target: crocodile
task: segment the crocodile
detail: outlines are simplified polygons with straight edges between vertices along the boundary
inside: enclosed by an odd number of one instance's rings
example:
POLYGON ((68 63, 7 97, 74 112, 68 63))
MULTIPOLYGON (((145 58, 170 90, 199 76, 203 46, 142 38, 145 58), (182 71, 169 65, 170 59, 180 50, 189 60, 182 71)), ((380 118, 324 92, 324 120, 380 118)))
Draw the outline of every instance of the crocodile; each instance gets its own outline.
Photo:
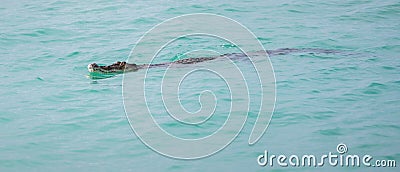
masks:
MULTIPOLYGON (((87 66, 89 72, 92 73, 116 74, 120 73, 129 72, 134 72, 139 70, 148 68, 164 66, 168 66, 172 64, 192 64, 209 61, 224 57, 233 58, 247 57, 247 55, 242 53, 233 53, 229 54, 224 54, 219 56, 211 57, 188 58, 175 61, 155 64, 139 64, 123 62, 119 61, 110 65, 105 66, 99 65, 96 63, 92 63, 87 66)), ((327 54, 338 53, 340 52, 336 50, 309 48, 295 49, 297 48, 280 48, 282 49, 270 50, 266 50, 258 51, 248 54, 259 54, 266 53, 271 56, 272 55, 283 55, 291 53, 302 53, 306 52, 315 53, 323 53, 327 54)))

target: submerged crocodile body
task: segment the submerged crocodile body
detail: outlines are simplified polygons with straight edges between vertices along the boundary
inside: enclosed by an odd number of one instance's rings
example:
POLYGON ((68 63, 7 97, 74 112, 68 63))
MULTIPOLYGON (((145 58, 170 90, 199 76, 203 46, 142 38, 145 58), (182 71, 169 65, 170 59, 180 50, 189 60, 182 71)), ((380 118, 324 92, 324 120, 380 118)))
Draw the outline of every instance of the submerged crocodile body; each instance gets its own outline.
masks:
MULTIPOLYGON (((189 58, 170 62, 155 64, 143 64, 139 65, 132 63, 132 64, 124 62, 117 62, 113 64, 107 66, 103 66, 93 63, 88 65, 88 71, 92 73, 114 73, 133 72, 138 70, 143 69, 154 67, 167 66, 173 64, 192 64, 197 63, 214 60, 218 58, 229 57, 227 58, 236 57, 248 57, 242 53, 234 53, 232 54, 226 54, 218 56, 212 57, 189 58)), ((266 53, 271 56, 272 55, 284 55, 290 53, 300 53, 304 52, 317 53, 324 53, 328 54, 340 52, 335 50, 320 49, 308 48, 300 49, 286 48, 281 49, 262 51, 258 51, 250 54, 259 54, 266 53)))

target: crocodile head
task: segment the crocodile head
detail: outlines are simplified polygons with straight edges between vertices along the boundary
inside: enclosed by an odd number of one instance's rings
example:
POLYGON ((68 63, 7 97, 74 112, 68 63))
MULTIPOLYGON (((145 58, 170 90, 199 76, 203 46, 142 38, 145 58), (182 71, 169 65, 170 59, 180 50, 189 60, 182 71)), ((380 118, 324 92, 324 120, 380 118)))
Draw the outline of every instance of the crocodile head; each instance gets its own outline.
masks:
POLYGON ((135 64, 129 64, 125 62, 118 62, 120 61, 108 66, 101 66, 95 63, 89 64, 88 66, 88 70, 89 72, 106 73, 121 73, 125 72, 136 71, 139 69, 137 65, 135 64))

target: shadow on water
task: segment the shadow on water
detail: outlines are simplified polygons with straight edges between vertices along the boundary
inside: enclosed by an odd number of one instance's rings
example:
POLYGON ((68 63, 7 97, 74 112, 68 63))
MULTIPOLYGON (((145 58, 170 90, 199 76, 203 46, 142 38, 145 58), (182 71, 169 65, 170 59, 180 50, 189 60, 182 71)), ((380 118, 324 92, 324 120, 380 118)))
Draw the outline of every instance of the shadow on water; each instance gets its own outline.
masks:
POLYGON ((96 80, 110 78, 115 76, 119 74, 122 74, 120 73, 104 73, 90 72, 87 76, 89 79, 96 80))

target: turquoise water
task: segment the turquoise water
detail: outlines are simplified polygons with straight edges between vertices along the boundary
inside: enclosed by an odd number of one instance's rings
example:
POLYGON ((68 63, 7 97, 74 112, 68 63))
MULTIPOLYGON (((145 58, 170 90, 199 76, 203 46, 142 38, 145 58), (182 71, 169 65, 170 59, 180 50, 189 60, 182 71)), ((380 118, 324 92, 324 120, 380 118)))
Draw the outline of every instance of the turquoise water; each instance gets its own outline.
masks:
MULTIPOLYGON (((400 62, 398 55, 400 51, 399 25, 400 15, 400 2, 395 0, 381 1, 365 0, 337 1, 242 1, 205 1, 201 3, 194 1, 183 3, 176 1, 159 2, 109 1, 6 1, 0 5, 0 68, 1 72, 0 137, 0 171, 200 171, 234 171, 301 170, 305 171, 316 170, 398 171, 398 168, 364 168, 328 167, 320 168, 276 167, 259 167, 256 158, 266 150, 275 154, 314 154, 318 155, 335 152, 338 143, 346 143, 350 154, 370 154, 376 159, 393 159, 400 162, 400 115, 400 62), (270 57, 275 70, 277 89, 277 99, 274 114, 267 132, 256 145, 248 146, 247 141, 252 126, 248 123, 235 141, 224 150, 210 157, 192 161, 184 161, 167 158, 150 150, 134 135, 125 116, 122 98, 122 75, 100 80, 87 79, 87 64, 94 62, 110 64, 118 60, 125 60, 138 39, 149 29, 161 22, 172 17, 195 12, 220 14, 236 20, 251 30, 267 49, 287 48, 313 48, 332 49, 355 53, 349 55, 331 54, 300 53, 270 57)), ((163 60, 176 60, 178 47, 164 52, 171 57, 163 60)), ((236 49, 221 43, 218 48, 228 52, 236 49)), ((180 129, 166 123, 167 127, 179 134, 180 129)), ((204 78, 199 77, 200 82, 215 82, 204 78)), ((138 111, 144 111, 147 107, 139 107, 138 111)))

